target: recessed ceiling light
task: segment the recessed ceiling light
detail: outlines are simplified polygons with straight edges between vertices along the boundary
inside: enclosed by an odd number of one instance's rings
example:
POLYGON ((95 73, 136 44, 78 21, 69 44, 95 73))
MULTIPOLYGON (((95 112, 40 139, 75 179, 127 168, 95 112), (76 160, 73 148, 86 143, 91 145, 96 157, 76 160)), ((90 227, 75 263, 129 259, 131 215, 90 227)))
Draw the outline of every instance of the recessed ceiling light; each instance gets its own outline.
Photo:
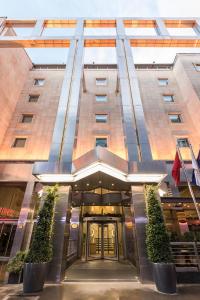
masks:
POLYGON ((89 186, 89 183, 85 184, 88 186, 89 186))

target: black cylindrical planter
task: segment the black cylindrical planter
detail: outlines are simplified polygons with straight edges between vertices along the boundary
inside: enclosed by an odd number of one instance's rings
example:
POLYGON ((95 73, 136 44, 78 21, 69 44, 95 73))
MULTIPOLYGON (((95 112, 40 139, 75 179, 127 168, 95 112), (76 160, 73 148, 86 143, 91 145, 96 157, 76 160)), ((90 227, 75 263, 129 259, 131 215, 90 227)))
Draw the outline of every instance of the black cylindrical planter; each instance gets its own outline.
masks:
POLYGON ((177 280, 176 279, 176 272, 175 267, 173 263, 153 263, 153 274, 155 283, 158 291, 163 293, 170 294, 174 294, 177 292, 176 285, 177 280))
POLYGON ((25 263, 24 269, 23 284, 23 292, 26 293, 36 293, 42 291, 43 289, 44 284, 46 275, 46 269, 47 263, 25 263))

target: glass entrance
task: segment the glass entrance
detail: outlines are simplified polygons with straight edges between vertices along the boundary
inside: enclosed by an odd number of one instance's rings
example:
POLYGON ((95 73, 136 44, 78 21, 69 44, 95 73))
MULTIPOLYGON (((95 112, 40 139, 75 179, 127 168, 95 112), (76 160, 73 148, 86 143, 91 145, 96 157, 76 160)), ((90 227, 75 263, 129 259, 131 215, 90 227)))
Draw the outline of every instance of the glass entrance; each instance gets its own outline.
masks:
POLYGON ((105 259, 118 260, 119 256, 118 243, 118 235, 117 222, 87 222, 87 235, 86 242, 87 240, 86 247, 86 260, 99 259, 105 259))

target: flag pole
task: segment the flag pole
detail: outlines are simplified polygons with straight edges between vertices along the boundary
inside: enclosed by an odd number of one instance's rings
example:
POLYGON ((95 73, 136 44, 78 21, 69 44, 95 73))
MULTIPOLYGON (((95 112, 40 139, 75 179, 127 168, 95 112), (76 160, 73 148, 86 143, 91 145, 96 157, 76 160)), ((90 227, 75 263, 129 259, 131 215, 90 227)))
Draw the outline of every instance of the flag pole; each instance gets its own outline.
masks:
POLYGON ((200 219, 200 213, 198 205, 196 201, 196 199, 191 185, 188 177, 185 165, 181 155, 181 153, 178 145, 176 146, 177 150, 181 163, 184 173, 188 186, 193 202, 196 209, 197 214, 198 216, 199 221, 200 219))

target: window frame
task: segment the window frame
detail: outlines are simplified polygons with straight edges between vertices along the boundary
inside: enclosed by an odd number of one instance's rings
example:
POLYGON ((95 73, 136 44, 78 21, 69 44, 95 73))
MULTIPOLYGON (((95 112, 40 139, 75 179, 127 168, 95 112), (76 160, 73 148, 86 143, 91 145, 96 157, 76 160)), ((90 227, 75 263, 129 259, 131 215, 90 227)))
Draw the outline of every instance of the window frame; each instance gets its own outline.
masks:
POLYGON ((193 64, 196 71, 199 72, 200 72, 200 63, 195 63, 193 64))
POLYGON ((26 137, 15 137, 15 138, 12 144, 12 148, 25 148, 26 147, 27 139, 26 137), (17 146, 17 140, 24 140, 24 145, 22 146, 17 146))
POLYGON ((34 78, 34 86, 40 87, 44 86, 45 82, 45 79, 43 78, 34 78), (37 86, 36 81, 40 81, 41 79, 43 82, 43 84, 42 85, 38 85, 37 86))
POLYGON ((96 94, 95 97, 95 102, 98 103, 104 103, 108 102, 108 99, 107 94, 96 94), (99 101, 98 102, 97 97, 104 97, 105 95, 105 101, 103 100, 104 101, 99 101))
POLYGON ((23 114, 22 114, 21 118, 21 122, 19 123, 25 124, 29 124, 33 122, 34 115, 30 113, 31 114, 27 113, 28 114, 25 113, 23 114), (31 121, 29 122, 24 122, 24 118, 26 118, 27 117, 31 117, 31 121))
POLYGON ((95 114, 95 122, 98 123, 102 123, 106 124, 108 121, 108 114, 102 114, 104 113, 100 114, 95 114), (97 120, 98 115, 100 118, 102 116, 106 118, 103 120, 104 119, 100 120, 102 119, 97 120))
POLYGON ((162 87, 170 85, 169 84, 169 78, 157 78, 158 82, 158 85, 162 87), (161 84, 161 81, 165 81, 167 83, 165 84, 161 84))
POLYGON ((106 137, 100 136, 102 137, 97 136, 99 137, 95 137, 95 147, 98 147, 99 146, 103 148, 108 148, 108 137, 106 137), (106 146, 97 145, 97 140, 99 139, 103 139, 101 140, 105 139, 106 141, 106 146))
POLYGON ((170 123, 175 124, 179 124, 183 123, 182 118, 182 117, 181 113, 168 113, 168 116, 170 123), (172 121, 172 119, 170 119, 170 116, 177 116, 178 117, 177 120, 179 121, 175 122, 177 121, 172 121))
POLYGON ((177 143, 180 148, 188 148, 189 146, 189 142, 188 138, 184 137, 182 138, 177 138, 177 143), (185 146, 183 143, 181 146, 181 140, 186 142, 185 146))
POLYGON ((31 103, 37 103, 39 100, 40 95, 36 94, 29 94, 29 97, 28 102, 31 103), (31 97, 37 97, 37 101, 30 101, 31 97))
POLYGON ((174 94, 162 94, 163 102, 166 103, 174 103, 175 102, 174 98, 174 94), (163 98, 166 97, 171 97, 172 101, 168 101, 163 98))
POLYGON ((96 86, 107 86, 107 78, 105 77, 97 77, 95 80, 96 86), (102 80, 106 81, 105 82, 105 85, 104 83, 100 83, 99 85, 98 80, 100 82, 102 80))

